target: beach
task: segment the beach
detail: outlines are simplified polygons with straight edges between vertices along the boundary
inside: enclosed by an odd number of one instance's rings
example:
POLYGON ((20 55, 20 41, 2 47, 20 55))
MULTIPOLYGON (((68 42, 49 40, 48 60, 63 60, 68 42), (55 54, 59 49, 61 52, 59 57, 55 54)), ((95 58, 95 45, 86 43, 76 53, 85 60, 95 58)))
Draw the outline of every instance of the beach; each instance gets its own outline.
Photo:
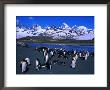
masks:
MULTIPOLYGON (((87 60, 84 60, 78 59, 76 63, 76 67, 75 68, 71 68, 70 66, 71 62, 71 58, 68 58, 67 62, 66 60, 66 65, 57 64, 53 65, 52 64, 52 69, 50 70, 46 68, 46 67, 39 70, 40 71, 36 70, 35 66, 36 68, 35 62, 36 58, 40 58, 39 59, 43 65, 44 59, 44 58, 42 54, 43 53, 38 53, 35 49, 35 47, 26 47, 16 46, 16 74, 23 74, 23 75, 26 74, 94 74, 94 58, 93 56, 89 56, 87 60), (27 67, 29 68, 27 72, 23 73, 21 71, 20 65, 20 61, 24 58, 26 58, 26 57, 30 58, 31 64, 31 65, 27 67)), ((52 59, 56 59, 55 57, 52 59)))

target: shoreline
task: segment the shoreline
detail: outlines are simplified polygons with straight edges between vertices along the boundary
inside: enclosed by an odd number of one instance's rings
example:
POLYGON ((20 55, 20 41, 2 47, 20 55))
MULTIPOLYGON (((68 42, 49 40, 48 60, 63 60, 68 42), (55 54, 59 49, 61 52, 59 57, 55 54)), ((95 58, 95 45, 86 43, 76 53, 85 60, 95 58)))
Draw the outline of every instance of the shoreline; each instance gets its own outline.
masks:
POLYGON ((79 44, 81 45, 77 44, 68 44, 64 43, 66 44, 60 43, 39 43, 29 42, 27 43, 39 44, 44 44, 57 45, 69 45, 82 46, 95 46, 92 44, 93 45, 89 44, 90 45, 84 44, 79 44))
POLYGON ((16 41, 16 44, 18 42, 27 43, 40 44, 49 44, 54 45, 52 44, 59 45, 71 45, 84 46, 94 46, 94 43, 64 43, 52 42, 38 42, 26 41, 16 41))

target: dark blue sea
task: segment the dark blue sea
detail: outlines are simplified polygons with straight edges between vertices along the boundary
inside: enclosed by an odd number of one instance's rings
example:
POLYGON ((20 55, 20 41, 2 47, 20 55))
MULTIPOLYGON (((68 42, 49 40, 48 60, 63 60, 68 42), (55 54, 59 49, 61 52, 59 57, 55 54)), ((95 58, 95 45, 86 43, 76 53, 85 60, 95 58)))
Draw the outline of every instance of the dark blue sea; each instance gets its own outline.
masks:
POLYGON ((77 51, 86 50, 90 52, 94 52, 94 45, 75 45, 61 44, 56 44, 55 42, 55 44, 41 43, 28 43, 26 44, 32 47, 42 47, 55 48, 64 48, 69 51, 73 49, 74 50, 79 50, 77 51))

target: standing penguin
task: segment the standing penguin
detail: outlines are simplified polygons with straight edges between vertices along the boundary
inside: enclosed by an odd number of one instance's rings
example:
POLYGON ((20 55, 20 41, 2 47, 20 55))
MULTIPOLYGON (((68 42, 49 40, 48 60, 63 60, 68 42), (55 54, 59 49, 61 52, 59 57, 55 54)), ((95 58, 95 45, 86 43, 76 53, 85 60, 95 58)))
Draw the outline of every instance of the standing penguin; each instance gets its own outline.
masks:
POLYGON ((72 60, 71 65, 72 68, 75 68, 76 64, 76 60, 72 60))
POLYGON ((45 59, 45 63, 47 63, 49 58, 48 52, 47 54, 46 52, 45 59))
POLYGON ((28 64, 28 65, 32 64, 30 62, 30 59, 29 58, 25 58, 25 60, 28 64))
POLYGON ((25 60, 22 60, 21 62, 21 66, 22 72, 25 72, 27 69, 27 64, 25 60))
POLYGON ((87 52, 85 55, 85 60, 87 60, 88 56, 87 52))
POLYGON ((89 52, 87 50, 87 54, 89 57, 89 52))
POLYGON ((50 69, 51 71, 52 67, 52 61, 49 59, 46 64, 47 69, 50 69))
POLYGON ((39 70, 39 65, 40 67, 39 61, 40 60, 36 59, 36 69, 39 70))
POLYGON ((47 51, 45 49, 43 52, 44 58, 46 55, 47 51))

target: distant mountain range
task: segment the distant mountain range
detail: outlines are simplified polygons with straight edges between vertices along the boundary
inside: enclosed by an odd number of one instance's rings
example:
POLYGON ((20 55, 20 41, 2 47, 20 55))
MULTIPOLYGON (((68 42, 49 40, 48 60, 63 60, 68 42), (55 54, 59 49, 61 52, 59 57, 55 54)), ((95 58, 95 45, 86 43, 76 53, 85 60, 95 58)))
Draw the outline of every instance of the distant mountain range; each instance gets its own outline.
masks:
POLYGON ((26 27, 21 25, 17 25, 16 28, 16 38, 18 39, 28 37, 44 37, 42 38, 48 37, 52 39, 53 40, 59 40, 57 39, 62 40, 62 39, 69 40, 94 40, 94 30, 90 29, 86 28, 88 27, 82 26, 77 26, 75 25, 71 27, 65 23, 64 23, 59 27, 54 26, 40 27, 42 26, 35 24, 37 25, 33 25, 30 29, 30 27, 26 27))

